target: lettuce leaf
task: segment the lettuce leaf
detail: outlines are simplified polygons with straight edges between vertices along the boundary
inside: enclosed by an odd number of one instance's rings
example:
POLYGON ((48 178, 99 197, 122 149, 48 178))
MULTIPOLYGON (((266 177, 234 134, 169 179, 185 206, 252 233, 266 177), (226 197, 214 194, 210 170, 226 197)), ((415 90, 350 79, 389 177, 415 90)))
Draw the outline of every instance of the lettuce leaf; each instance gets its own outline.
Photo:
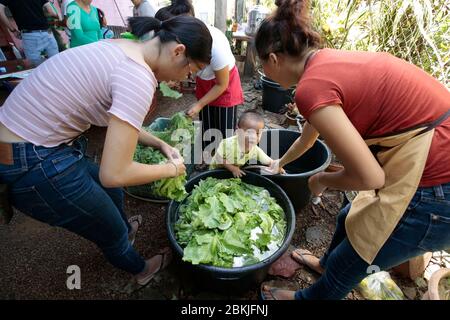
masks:
POLYGON ((178 99, 182 97, 183 95, 179 92, 170 88, 165 82, 161 82, 159 86, 162 93, 164 97, 169 97, 174 99, 178 99))
POLYGON ((268 191, 263 188, 247 184, 237 178, 229 179, 218 179, 210 177, 199 182, 190 195, 179 208, 180 216, 175 226, 176 238, 179 243, 184 249, 183 260, 196 264, 209 264, 224 267, 233 267, 233 265, 247 265, 256 263, 281 246, 286 232, 286 222, 283 210, 270 195, 268 191))
MULTIPOLYGON (((168 127, 164 130, 160 131, 148 131, 151 133, 179 150, 182 155, 185 145, 191 144, 194 138, 194 126, 192 120, 184 115, 181 111, 171 117, 168 127)), ((188 194, 185 189, 187 174, 182 175, 177 177, 158 180, 152 183, 147 185, 153 195, 178 201, 184 200, 188 194)), ((163 164, 167 162, 167 160, 162 153, 158 150, 140 145, 137 145, 134 155, 134 161, 146 164, 163 164)))

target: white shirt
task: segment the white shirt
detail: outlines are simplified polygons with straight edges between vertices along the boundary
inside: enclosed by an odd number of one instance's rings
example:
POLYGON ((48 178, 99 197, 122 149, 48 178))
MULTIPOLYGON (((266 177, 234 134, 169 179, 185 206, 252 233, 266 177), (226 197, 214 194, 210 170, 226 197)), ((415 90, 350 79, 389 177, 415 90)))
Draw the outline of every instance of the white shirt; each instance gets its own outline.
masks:
POLYGON ((215 79, 214 71, 220 70, 228 66, 230 71, 235 65, 235 58, 231 50, 229 42, 224 33, 218 29, 213 26, 207 26, 210 32, 213 40, 212 46, 211 59, 211 63, 206 67, 197 73, 197 76, 204 80, 210 80, 215 79))
POLYGON ((154 17, 156 13, 156 12, 155 8, 148 2, 149 1, 143 0, 139 6, 133 8, 133 16, 136 17, 154 17))

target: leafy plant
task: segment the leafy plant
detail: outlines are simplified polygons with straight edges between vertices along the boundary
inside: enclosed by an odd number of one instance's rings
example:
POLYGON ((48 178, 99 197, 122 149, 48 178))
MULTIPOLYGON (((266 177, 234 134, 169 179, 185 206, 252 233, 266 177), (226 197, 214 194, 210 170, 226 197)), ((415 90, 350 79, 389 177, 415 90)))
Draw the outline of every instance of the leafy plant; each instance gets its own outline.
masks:
POLYGON ((179 92, 170 88, 168 84, 165 82, 161 82, 159 86, 162 93, 164 97, 169 97, 174 99, 178 99, 182 97, 183 95, 179 92))
POLYGON ((180 216, 175 226, 177 241, 184 249, 183 260, 196 264, 210 264, 223 267, 229 267, 253 264, 268 257, 282 245, 287 227, 283 210, 270 195, 268 191, 263 188, 244 183, 239 179, 218 179, 209 177, 198 184, 186 201, 180 208, 180 216))
POLYGON ((381 51, 390 53, 417 65, 428 72, 450 88, 450 82, 449 76, 450 64, 450 2, 446 0, 395 0, 391 1, 381 0, 333 0, 329 1, 319 0, 311 0, 311 9, 315 27, 323 36, 326 47, 350 50, 381 51))
MULTIPOLYGON (((147 185, 152 194, 161 197, 172 199, 177 201, 181 201, 188 195, 185 189, 186 179, 186 174, 177 177, 157 180, 152 183, 147 185)), ((148 164, 163 164, 167 162, 167 160, 162 153, 158 150, 154 149, 150 147, 145 147, 141 145, 138 145, 135 152, 134 157, 134 161, 141 163, 148 164)))
MULTIPOLYGON (((168 127, 160 131, 151 131, 148 127, 147 129, 150 133, 176 148, 182 153, 186 146, 192 144, 194 137, 194 126, 192 120, 184 115, 181 111, 171 117, 168 127)), ((133 190, 141 194, 140 190, 145 190, 153 195, 178 201, 182 201, 187 195, 185 188, 187 174, 176 177, 158 180, 143 186, 132 187, 129 191, 133 193, 133 190)), ((162 153, 158 150, 140 145, 137 145, 134 155, 134 161, 146 164, 165 164, 167 160, 162 153)))

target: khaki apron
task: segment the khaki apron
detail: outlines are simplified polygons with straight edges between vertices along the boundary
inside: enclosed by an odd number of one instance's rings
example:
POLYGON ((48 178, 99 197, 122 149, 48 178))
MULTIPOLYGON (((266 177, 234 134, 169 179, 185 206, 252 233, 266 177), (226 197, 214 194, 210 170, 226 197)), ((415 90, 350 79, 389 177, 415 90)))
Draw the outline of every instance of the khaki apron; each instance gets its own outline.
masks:
POLYGON ((352 246, 361 258, 369 264, 374 261, 378 253, 391 235, 407 208, 418 188, 428 156, 429 151, 434 133, 434 128, 450 116, 450 112, 448 112, 430 125, 424 125, 420 128, 410 130, 406 132, 386 137, 375 138, 364 140, 370 148, 376 150, 375 155, 385 173, 385 184, 380 190, 360 191, 352 203, 351 208, 345 222, 347 236, 352 246))

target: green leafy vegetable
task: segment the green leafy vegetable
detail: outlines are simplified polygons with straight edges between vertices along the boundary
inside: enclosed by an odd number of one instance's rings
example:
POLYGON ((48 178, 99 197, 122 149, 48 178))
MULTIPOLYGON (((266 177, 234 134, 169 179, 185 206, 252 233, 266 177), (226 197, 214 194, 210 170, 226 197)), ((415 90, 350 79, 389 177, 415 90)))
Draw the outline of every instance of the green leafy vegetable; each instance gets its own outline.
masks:
POLYGON ((210 264, 223 267, 229 267, 253 264, 270 256, 280 247, 284 239, 286 231, 286 222, 284 212, 267 190, 263 188, 247 184, 236 178, 230 179, 217 179, 209 177, 198 184, 180 208, 180 216, 175 226, 177 240, 184 250, 183 260, 196 264, 210 264))
POLYGON ((164 130, 153 131, 148 128, 146 130, 167 143, 172 146, 177 148, 181 153, 187 145, 193 144, 194 140, 194 133, 195 131, 192 119, 188 117, 182 112, 179 112, 172 116, 168 125, 164 130))
MULTIPOLYGON (((178 201, 182 201, 187 195, 185 188, 186 178, 186 174, 177 177, 158 180, 148 185, 152 193, 157 196, 172 199, 178 201)), ((141 163, 150 164, 164 164, 167 160, 162 153, 158 150, 154 149, 150 147, 146 147, 138 145, 135 152, 134 157, 134 161, 141 163)))
MULTIPOLYGON (((161 131, 153 131, 149 130, 149 132, 158 137, 172 146, 177 148, 182 153, 185 146, 192 143, 194 134, 194 128, 192 120, 184 115, 183 113, 179 112, 172 117, 167 128, 161 131)), ((148 188, 153 195, 178 201, 182 201, 187 195, 185 188, 187 174, 182 175, 177 177, 158 180, 150 184, 143 186, 148 188)), ((137 145, 134 155, 134 161, 146 164, 163 164, 167 162, 167 160, 162 153, 158 150, 140 145, 137 145)))
POLYGON ((164 97, 169 97, 174 99, 178 99, 182 97, 183 95, 177 91, 170 88, 165 82, 161 82, 159 86, 162 93, 164 97))

